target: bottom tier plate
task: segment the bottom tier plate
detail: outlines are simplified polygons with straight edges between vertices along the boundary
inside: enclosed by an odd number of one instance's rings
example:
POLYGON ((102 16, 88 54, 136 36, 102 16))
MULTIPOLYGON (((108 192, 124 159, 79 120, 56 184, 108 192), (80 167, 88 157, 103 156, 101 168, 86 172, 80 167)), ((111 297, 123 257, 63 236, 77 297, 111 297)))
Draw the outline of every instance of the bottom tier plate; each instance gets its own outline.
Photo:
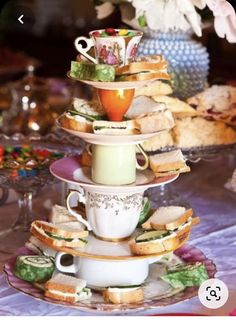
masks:
MULTIPOLYGON (((144 287, 144 302, 133 304, 125 304, 115 305, 104 302, 101 293, 97 292, 93 292, 92 298, 84 301, 71 304, 66 302, 56 301, 45 297, 42 290, 36 287, 31 283, 19 279, 14 276, 13 270, 17 255, 21 255, 32 254, 27 248, 23 247, 18 250, 16 255, 7 262, 4 267, 4 271, 9 285, 19 291, 36 299, 62 306, 75 308, 82 311, 92 312, 96 312, 96 314, 107 312, 117 313, 138 311, 167 306, 190 299, 198 294, 198 287, 192 287, 188 288, 183 291, 175 290, 161 280, 156 278, 164 271, 162 265, 156 263, 151 266, 148 278, 145 280, 144 287)), ((216 273, 216 267, 212 260, 209 259, 198 249, 189 245, 185 245, 179 249, 175 253, 176 256, 184 261, 189 263, 200 262, 204 263, 208 272, 210 278, 214 277, 216 273)))

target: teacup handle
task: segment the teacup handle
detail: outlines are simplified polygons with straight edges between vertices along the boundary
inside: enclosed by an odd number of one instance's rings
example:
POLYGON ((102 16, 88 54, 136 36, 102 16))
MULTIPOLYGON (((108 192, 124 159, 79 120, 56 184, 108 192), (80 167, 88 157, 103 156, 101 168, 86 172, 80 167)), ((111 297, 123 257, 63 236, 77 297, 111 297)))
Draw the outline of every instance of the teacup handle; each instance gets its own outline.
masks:
POLYGON ((70 207, 70 200, 72 196, 72 195, 77 194, 75 195, 79 196, 79 200, 81 199, 83 200, 79 202, 85 203, 85 199, 83 189, 81 188, 78 190, 70 190, 69 194, 67 195, 66 204, 68 210, 71 215, 75 217, 78 221, 85 225, 89 231, 92 230, 92 229, 89 223, 78 213, 70 207))
POLYGON ((75 49, 76 47, 77 51, 89 60, 94 63, 97 64, 97 60, 91 56, 87 53, 94 45, 94 43, 92 39, 84 37, 85 36, 79 36, 81 37, 77 37, 74 41, 75 49), (86 47, 84 49, 81 43, 79 42, 84 41, 86 43, 86 47))
POLYGON ((62 272, 69 273, 76 273, 78 270, 77 271, 74 263, 68 266, 63 266, 61 263, 61 259, 63 255, 68 254, 63 252, 58 252, 56 255, 55 260, 55 264, 57 269, 62 272))
POLYGON ((147 155, 139 144, 136 145, 137 148, 141 153, 144 157, 145 162, 144 165, 141 166, 137 161, 136 159, 136 168, 140 170, 144 170, 148 168, 149 164, 149 159, 147 155))
POLYGON ((92 156, 92 144, 88 143, 89 144, 86 144, 85 148, 87 152, 89 155, 90 156, 92 156))

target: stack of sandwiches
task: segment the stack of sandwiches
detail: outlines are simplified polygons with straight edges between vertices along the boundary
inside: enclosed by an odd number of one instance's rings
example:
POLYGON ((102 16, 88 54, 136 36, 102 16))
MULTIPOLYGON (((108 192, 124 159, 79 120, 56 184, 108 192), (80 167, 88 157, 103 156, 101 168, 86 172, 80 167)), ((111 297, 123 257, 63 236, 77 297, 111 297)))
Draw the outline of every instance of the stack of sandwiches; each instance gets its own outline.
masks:
POLYGON ((194 218, 192 217, 193 213, 192 209, 187 209, 183 207, 175 206, 170 206, 168 207, 161 207, 154 212, 151 216, 146 222, 142 224, 142 228, 145 230, 133 239, 131 240, 130 245, 131 252, 136 255, 140 255, 161 254, 175 250, 181 246, 189 239, 192 225, 193 225, 199 222, 199 217, 194 218))
POLYGON ((162 131, 171 129, 174 125, 174 120, 171 112, 167 109, 163 103, 157 103, 150 98, 140 96, 135 98, 126 115, 125 116, 126 120, 119 122, 107 121, 106 118, 105 113, 98 101, 88 101, 75 98, 73 104, 73 109, 66 112, 59 118, 60 125, 67 129, 83 132, 92 133, 102 135, 122 135, 143 134, 162 131))
POLYGON ((85 61, 71 61, 71 67, 70 76, 79 80, 100 81, 104 82, 123 81, 141 81, 145 80, 158 79, 168 80, 171 78, 167 72, 167 68, 168 64, 162 55, 151 55, 137 58, 137 60, 127 65, 115 68, 114 66, 102 64, 95 64, 85 61))
POLYGON ((54 247, 84 247, 87 242, 86 238, 87 238, 89 234, 84 225, 78 221, 73 220, 76 219, 70 215, 65 207, 55 205, 50 216, 51 222, 42 221, 38 220, 33 221, 31 225, 31 234, 34 236, 30 238, 28 246, 37 247, 41 250, 45 251, 45 249, 40 247, 40 242, 47 246, 54 247), (35 238, 37 239, 35 242, 35 238))
POLYGON ((156 177, 168 176, 174 174, 184 173, 190 171, 190 167, 186 165, 186 163, 183 155, 180 149, 176 150, 170 151, 169 152, 165 152, 149 156, 149 163, 150 167, 155 174, 156 177))
POLYGON ((153 79, 157 79, 170 80, 170 77, 167 71, 168 64, 162 55, 150 55, 148 56, 138 57, 135 62, 133 62, 127 65, 116 68, 116 81, 140 81, 153 79))
POLYGON ((93 122, 96 120, 100 120, 105 119, 105 112, 99 102, 95 100, 93 101, 88 101, 83 99, 75 98, 74 97, 73 104, 73 108, 64 113, 59 119, 61 125, 65 128, 72 130, 84 132, 93 132, 93 122))

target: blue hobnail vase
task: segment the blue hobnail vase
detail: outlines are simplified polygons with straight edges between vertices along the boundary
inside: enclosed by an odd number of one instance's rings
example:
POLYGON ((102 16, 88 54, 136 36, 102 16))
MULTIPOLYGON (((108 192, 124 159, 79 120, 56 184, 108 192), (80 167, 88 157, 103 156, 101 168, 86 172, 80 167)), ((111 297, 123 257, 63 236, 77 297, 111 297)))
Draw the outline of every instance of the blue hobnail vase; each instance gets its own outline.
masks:
POLYGON ((147 29, 143 38, 139 46, 139 55, 163 54, 169 63, 169 68, 172 78, 172 86, 174 91, 174 95, 182 99, 185 99, 203 90, 206 86, 209 67, 209 55, 205 47, 200 43, 192 39, 192 32, 175 31, 171 32, 163 32, 147 29))

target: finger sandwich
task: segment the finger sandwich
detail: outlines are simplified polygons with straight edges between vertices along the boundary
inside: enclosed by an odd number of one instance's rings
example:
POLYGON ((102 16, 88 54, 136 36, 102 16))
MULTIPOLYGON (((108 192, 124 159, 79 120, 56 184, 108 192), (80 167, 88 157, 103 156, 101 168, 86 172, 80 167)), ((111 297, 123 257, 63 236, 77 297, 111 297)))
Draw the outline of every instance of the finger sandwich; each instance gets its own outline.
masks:
POLYGON ((190 171, 190 167, 186 165, 186 163, 183 155, 180 149, 176 150, 175 150, 158 154, 150 156, 149 159, 150 163, 150 167, 155 174, 156 177, 168 176, 169 175, 182 173, 190 171))
POLYGON ((60 223, 60 225, 57 225, 43 221, 35 220, 31 225, 31 233, 38 239, 45 244, 49 246, 62 247, 84 247, 87 242, 86 237, 88 237, 88 231, 84 230, 84 226, 81 224, 80 228, 78 225, 73 225, 73 222, 68 225, 68 223, 60 223))
POLYGON ((65 301, 71 303, 76 303, 77 301, 81 301, 90 298, 92 294, 90 289, 86 287, 86 282, 85 280, 66 275, 58 273, 45 284, 45 296, 55 300, 65 301))
POLYGON ((139 285, 132 285, 130 286, 119 286, 106 288, 103 292, 103 297, 106 302, 109 302, 114 304, 129 303, 137 303, 143 301, 144 297, 143 290, 141 286, 139 285))
POLYGON ((151 217, 141 226, 146 229, 146 230, 131 240, 130 244, 130 248, 132 253, 138 255, 163 254, 170 251, 174 251, 185 243, 189 239, 192 225, 193 225, 199 222, 199 217, 192 218, 192 210, 187 210, 182 207, 168 207, 168 209, 162 207, 155 211, 151 217))
POLYGON ((67 111, 61 116, 59 120, 62 127, 72 130, 84 132, 88 132, 88 133, 93 131, 92 128, 93 121, 98 120, 104 119, 105 117, 105 112, 102 107, 100 103, 96 100, 92 101, 83 100, 85 99, 74 98, 73 104, 73 108, 72 109, 67 111))

